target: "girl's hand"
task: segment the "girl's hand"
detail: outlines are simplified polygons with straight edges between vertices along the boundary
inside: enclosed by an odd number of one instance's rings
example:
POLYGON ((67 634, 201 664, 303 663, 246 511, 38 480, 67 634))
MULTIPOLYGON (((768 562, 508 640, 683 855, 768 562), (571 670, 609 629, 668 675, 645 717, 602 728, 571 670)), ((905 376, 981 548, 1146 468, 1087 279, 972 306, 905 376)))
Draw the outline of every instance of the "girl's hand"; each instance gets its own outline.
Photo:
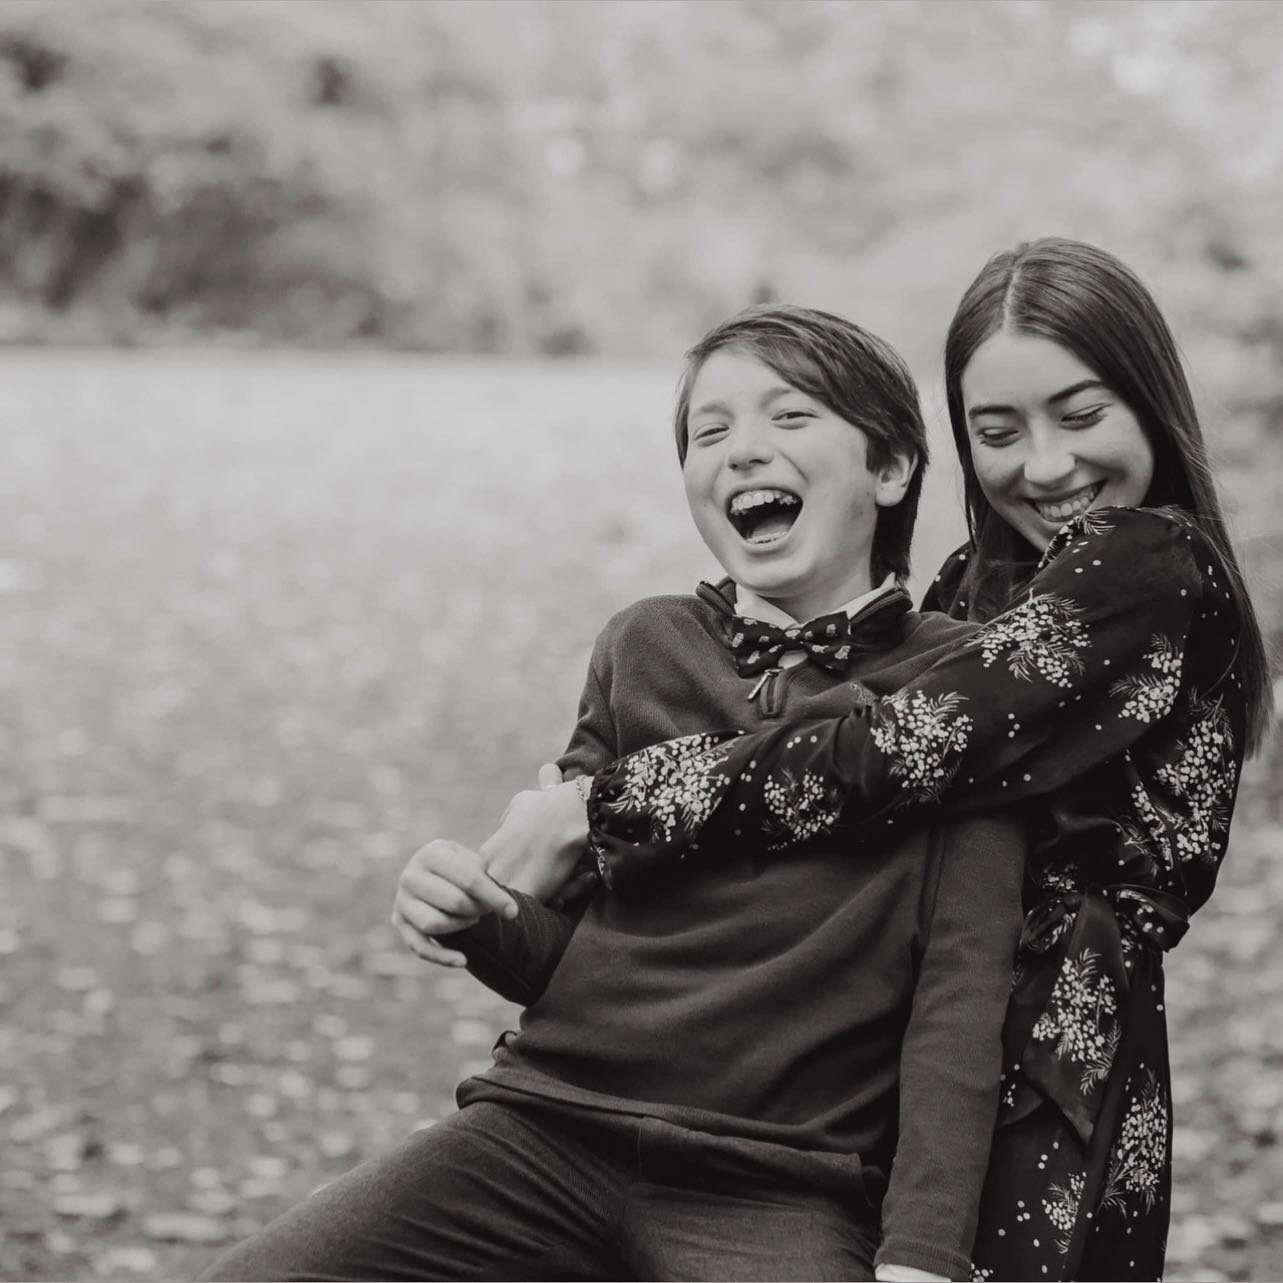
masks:
POLYGON ((434 937, 456 933, 475 924, 484 914, 497 912, 508 918, 517 917, 518 907, 512 897, 487 874, 480 855, 454 842, 436 839, 414 853, 401 873, 391 919, 406 945, 424 960, 457 968, 466 964, 464 954, 443 947, 434 937))
POLYGON ((585 802, 575 781, 519 792, 510 803, 497 831, 481 846, 480 857, 488 873, 499 883, 545 901, 564 887, 588 841, 588 826, 585 802))

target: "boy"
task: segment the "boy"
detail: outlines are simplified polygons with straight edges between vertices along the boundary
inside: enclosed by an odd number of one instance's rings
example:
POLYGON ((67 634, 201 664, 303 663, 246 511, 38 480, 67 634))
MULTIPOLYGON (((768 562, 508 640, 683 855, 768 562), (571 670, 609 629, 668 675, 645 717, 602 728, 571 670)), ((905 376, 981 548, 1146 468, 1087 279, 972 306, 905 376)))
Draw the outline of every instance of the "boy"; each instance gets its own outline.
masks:
MULTIPOLYGON (((1020 914, 1023 835, 1014 821, 989 817, 896 835, 855 861, 829 843, 777 862, 712 852, 678 884, 597 892, 574 914, 495 887, 473 854, 448 842, 429 843, 406 867, 396 905, 403 933, 426 956, 442 956, 426 937, 448 935, 478 977, 527 1006, 519 1032, 500 1039, 491 1070, 460 1085, 458 1114, 329 1186, 220 1265, 247 1278, 298 1270, 348 1277, 607 1277, 870 1278, 880 1238, 878 1277, 964 1277, 997 1103, 999 1041, 1020 914)), ((854 325, 818 311, 768 306, 731 319, 692 349, 678 399, 677 432, 687 498, 698 529, 729 578, 694 597, 653 598, 620 612, 599 637, 564 772, 590 773, 633 749, 685 734, 842 711, 854 698, 896 690, 952 645, 966 626, 912 613, 902 588, 927 445, 914 384, 895 352, 854 325)), ((777 799, 781 816, 811 782, 800 778, 777 799)))

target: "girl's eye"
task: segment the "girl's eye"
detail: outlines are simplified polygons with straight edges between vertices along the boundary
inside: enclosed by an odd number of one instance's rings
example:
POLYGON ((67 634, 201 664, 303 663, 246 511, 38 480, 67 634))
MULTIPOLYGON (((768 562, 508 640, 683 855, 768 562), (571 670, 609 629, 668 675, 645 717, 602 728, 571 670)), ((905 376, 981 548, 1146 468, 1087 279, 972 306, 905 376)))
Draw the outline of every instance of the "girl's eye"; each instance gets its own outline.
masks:
POLYGON ((1081 428, 1093 426, 1104 417, 1107 407, 1103 406, 1092 407, 1092 408, 1063 416, 1062 422, 1071 427, 1081 428))
POLYGON ((1015 428, 992 428, 979 430, 977 434, 977 440, 984 445, 1001 447, 1011 443, 1017 435, 1015 428))
POLYGON ((796 425, 815 417, 811 412, 798 409, 790 409, 778 412, 773 418, 773 422, 796 425))

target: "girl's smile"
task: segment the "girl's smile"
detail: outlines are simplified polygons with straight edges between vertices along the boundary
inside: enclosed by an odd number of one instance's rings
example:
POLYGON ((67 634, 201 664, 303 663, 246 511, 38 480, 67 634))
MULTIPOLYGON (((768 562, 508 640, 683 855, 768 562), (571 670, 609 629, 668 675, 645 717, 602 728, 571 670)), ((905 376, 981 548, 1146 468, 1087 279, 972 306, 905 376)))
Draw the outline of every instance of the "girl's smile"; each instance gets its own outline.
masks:
POLYGON ((1064 522, 1100 506, 1141 507, 1148 493, 1155 468, 1152 448, 1133 411, 1069 350, 1045 338, 999 330, 976 349, 961 378, 974 467, 979 484, 994 510, 1041 552, 1064 522))

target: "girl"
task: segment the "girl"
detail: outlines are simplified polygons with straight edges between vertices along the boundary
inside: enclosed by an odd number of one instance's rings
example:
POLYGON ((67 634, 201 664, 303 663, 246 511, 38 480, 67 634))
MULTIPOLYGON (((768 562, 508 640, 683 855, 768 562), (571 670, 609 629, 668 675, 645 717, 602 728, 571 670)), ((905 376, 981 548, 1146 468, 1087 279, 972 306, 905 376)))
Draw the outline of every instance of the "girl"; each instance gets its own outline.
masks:
MULTIPOLYGON (((941 805, 956 813, 1028 802, 1031 832, 1026 921, 1007 1023, 1003 1101, 974 1256, 979 1278, 1155 1278, 1161 1276, 1169 1211, 1171 1114, 1161 959, 1211 892, 1226 845, 1242 759, 1263 740, 1270 702, 1264 645, 1221 514, 1190 392, 1169 329, 1144 285, 1116 258, 1083 243, 1047 238, 994 257, 966 291, 947 334, 946 385, 949 413, 965 476, 970 543, 949 559, 924 603, 985 626, 906 689, 835 720, 789 723, 753 734, 687 736, 626 757, 595 777, 588 798, 588 838, 604 881, 618 889, 727 840, 780 853, 835 828, 857 840, 941 805)), ((520 796, 484 850, 499 881, 545 891, 585 839, 584 810, 574 783, 520 796)))

